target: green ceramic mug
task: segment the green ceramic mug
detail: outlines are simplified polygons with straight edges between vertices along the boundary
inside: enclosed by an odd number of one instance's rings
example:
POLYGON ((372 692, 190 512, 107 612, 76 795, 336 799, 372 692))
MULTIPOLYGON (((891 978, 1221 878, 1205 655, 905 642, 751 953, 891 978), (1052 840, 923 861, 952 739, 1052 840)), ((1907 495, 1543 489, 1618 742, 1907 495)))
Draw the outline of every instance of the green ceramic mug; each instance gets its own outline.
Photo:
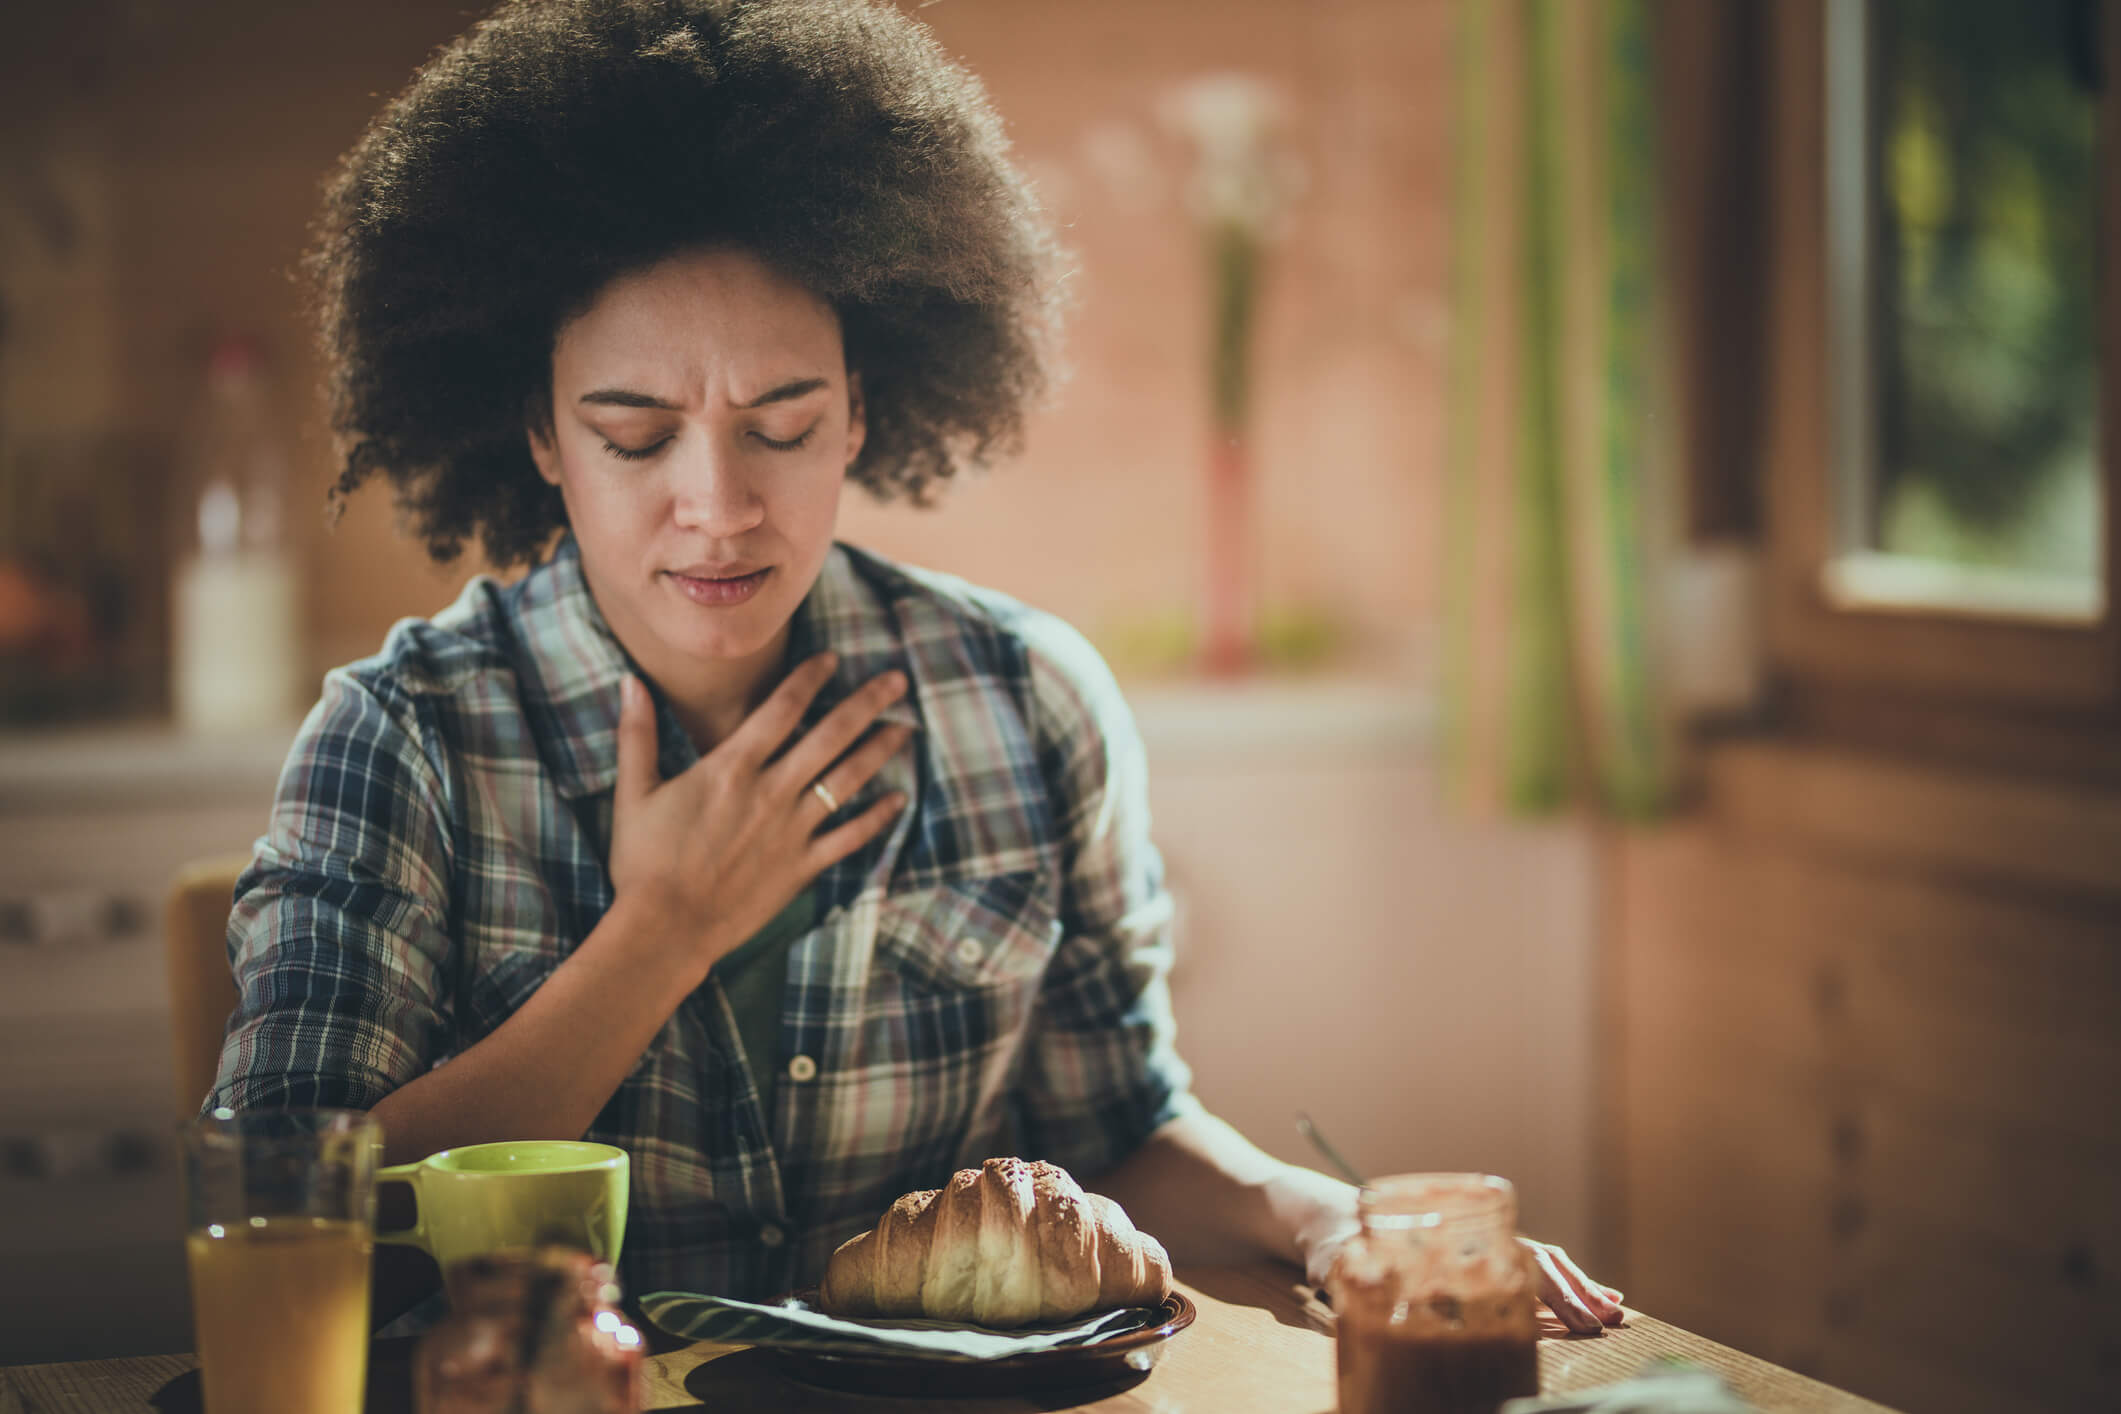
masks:
POLYGON ((508 1248, 557 1243, 585 1250, 598 1259, 617 1264, 624 1234, 628 1204, 628 1156, 615 1146, 580 1141, 539 1140, 489 1143, 441 1151, 417 1162, 377 1170, 376 1183, 404 1182, 412 1187, 417 1211, 412 1227, 375 1232, 376 1241, 421 1247, 445 1270, 459 1260, 508 1248))

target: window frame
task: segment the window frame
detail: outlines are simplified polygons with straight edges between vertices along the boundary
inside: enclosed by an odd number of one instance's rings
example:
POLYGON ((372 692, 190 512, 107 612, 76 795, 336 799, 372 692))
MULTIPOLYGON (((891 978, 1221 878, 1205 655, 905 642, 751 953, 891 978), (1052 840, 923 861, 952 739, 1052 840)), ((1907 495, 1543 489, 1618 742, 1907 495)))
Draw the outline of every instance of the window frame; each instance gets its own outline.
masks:
MULTIPOLYGON (((1962 609, 1838 603, 1828 589, 1828 566, 1841 549, 1833 419, 1835 326, 1829 299, 1826 0, 1779 0, 1773 7, 1768 175, 1771 230, 1767 445, 1767 621, 1769 653, 1777 668, 1802 683, 1941 695, 1966 705, 2089 711, 2121 705, 2121 617, 2117 617, 2116 559, 2121 547, 2121 437, 2121 270, 2102 268, 2099 290, 2104 609, 2097 620, 2074 622, 1991 616, 1962 609)), ((2101 0, 2100 43, 2103 83, 2099 103, 2101 252, 2121 245, 2121 183, 2114 158, 2121 155, 2121 0, 2101 0)))

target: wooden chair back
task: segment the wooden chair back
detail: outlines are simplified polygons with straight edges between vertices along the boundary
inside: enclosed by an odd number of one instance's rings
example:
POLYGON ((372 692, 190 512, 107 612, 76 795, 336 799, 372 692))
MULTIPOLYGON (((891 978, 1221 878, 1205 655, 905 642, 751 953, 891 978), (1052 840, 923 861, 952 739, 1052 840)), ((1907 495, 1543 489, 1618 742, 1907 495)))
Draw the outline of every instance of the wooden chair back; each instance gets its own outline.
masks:
POLYGON ((235 881, 250 860, 245 854, 196 861, 180 870, 170 888, 165 905, 164 936, 170 999, 174 1058, 173 1099, 180 1119, 195 1116, 215 1080, 228 1019, 237 1004, 237 992, 228 961, 226 941, 235 881))

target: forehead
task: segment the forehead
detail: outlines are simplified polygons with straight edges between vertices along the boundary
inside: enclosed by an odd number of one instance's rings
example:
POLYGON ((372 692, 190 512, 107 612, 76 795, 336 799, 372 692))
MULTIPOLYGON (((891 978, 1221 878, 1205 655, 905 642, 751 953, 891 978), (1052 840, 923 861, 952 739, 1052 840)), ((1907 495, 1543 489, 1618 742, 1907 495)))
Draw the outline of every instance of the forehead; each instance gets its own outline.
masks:
POLYGON ((683 252, 612 279, 581 313, 562 326, 554 348, 555 375, 564 379, 570 370, 594 377, 615 377, 630 369, 636 377, 741 376, 752 373, 828 376, 841 368, 843 357, 839 322, 829 303, 746 250, 717 247, 683 252))

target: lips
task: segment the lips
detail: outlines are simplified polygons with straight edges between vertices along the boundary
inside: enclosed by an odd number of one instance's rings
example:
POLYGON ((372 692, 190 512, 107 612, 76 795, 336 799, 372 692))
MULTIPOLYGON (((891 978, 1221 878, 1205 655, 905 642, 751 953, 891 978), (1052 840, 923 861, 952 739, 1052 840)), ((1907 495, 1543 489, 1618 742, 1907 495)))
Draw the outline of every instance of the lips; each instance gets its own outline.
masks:
POLYGON ((674 575, 686 578, 702 580, 730 580, 748 577, 761 571, 767 567, 751 562, 733 561, 729 562, 701 562, 670 571, 674 575))
POLYGON ((741 603, 754 596, 773 572, 773 566, 754 567, 740 562, 726 565, 697 565, 665 572, 671 583, 692 602, 707 606, 725 606, 741 603))

